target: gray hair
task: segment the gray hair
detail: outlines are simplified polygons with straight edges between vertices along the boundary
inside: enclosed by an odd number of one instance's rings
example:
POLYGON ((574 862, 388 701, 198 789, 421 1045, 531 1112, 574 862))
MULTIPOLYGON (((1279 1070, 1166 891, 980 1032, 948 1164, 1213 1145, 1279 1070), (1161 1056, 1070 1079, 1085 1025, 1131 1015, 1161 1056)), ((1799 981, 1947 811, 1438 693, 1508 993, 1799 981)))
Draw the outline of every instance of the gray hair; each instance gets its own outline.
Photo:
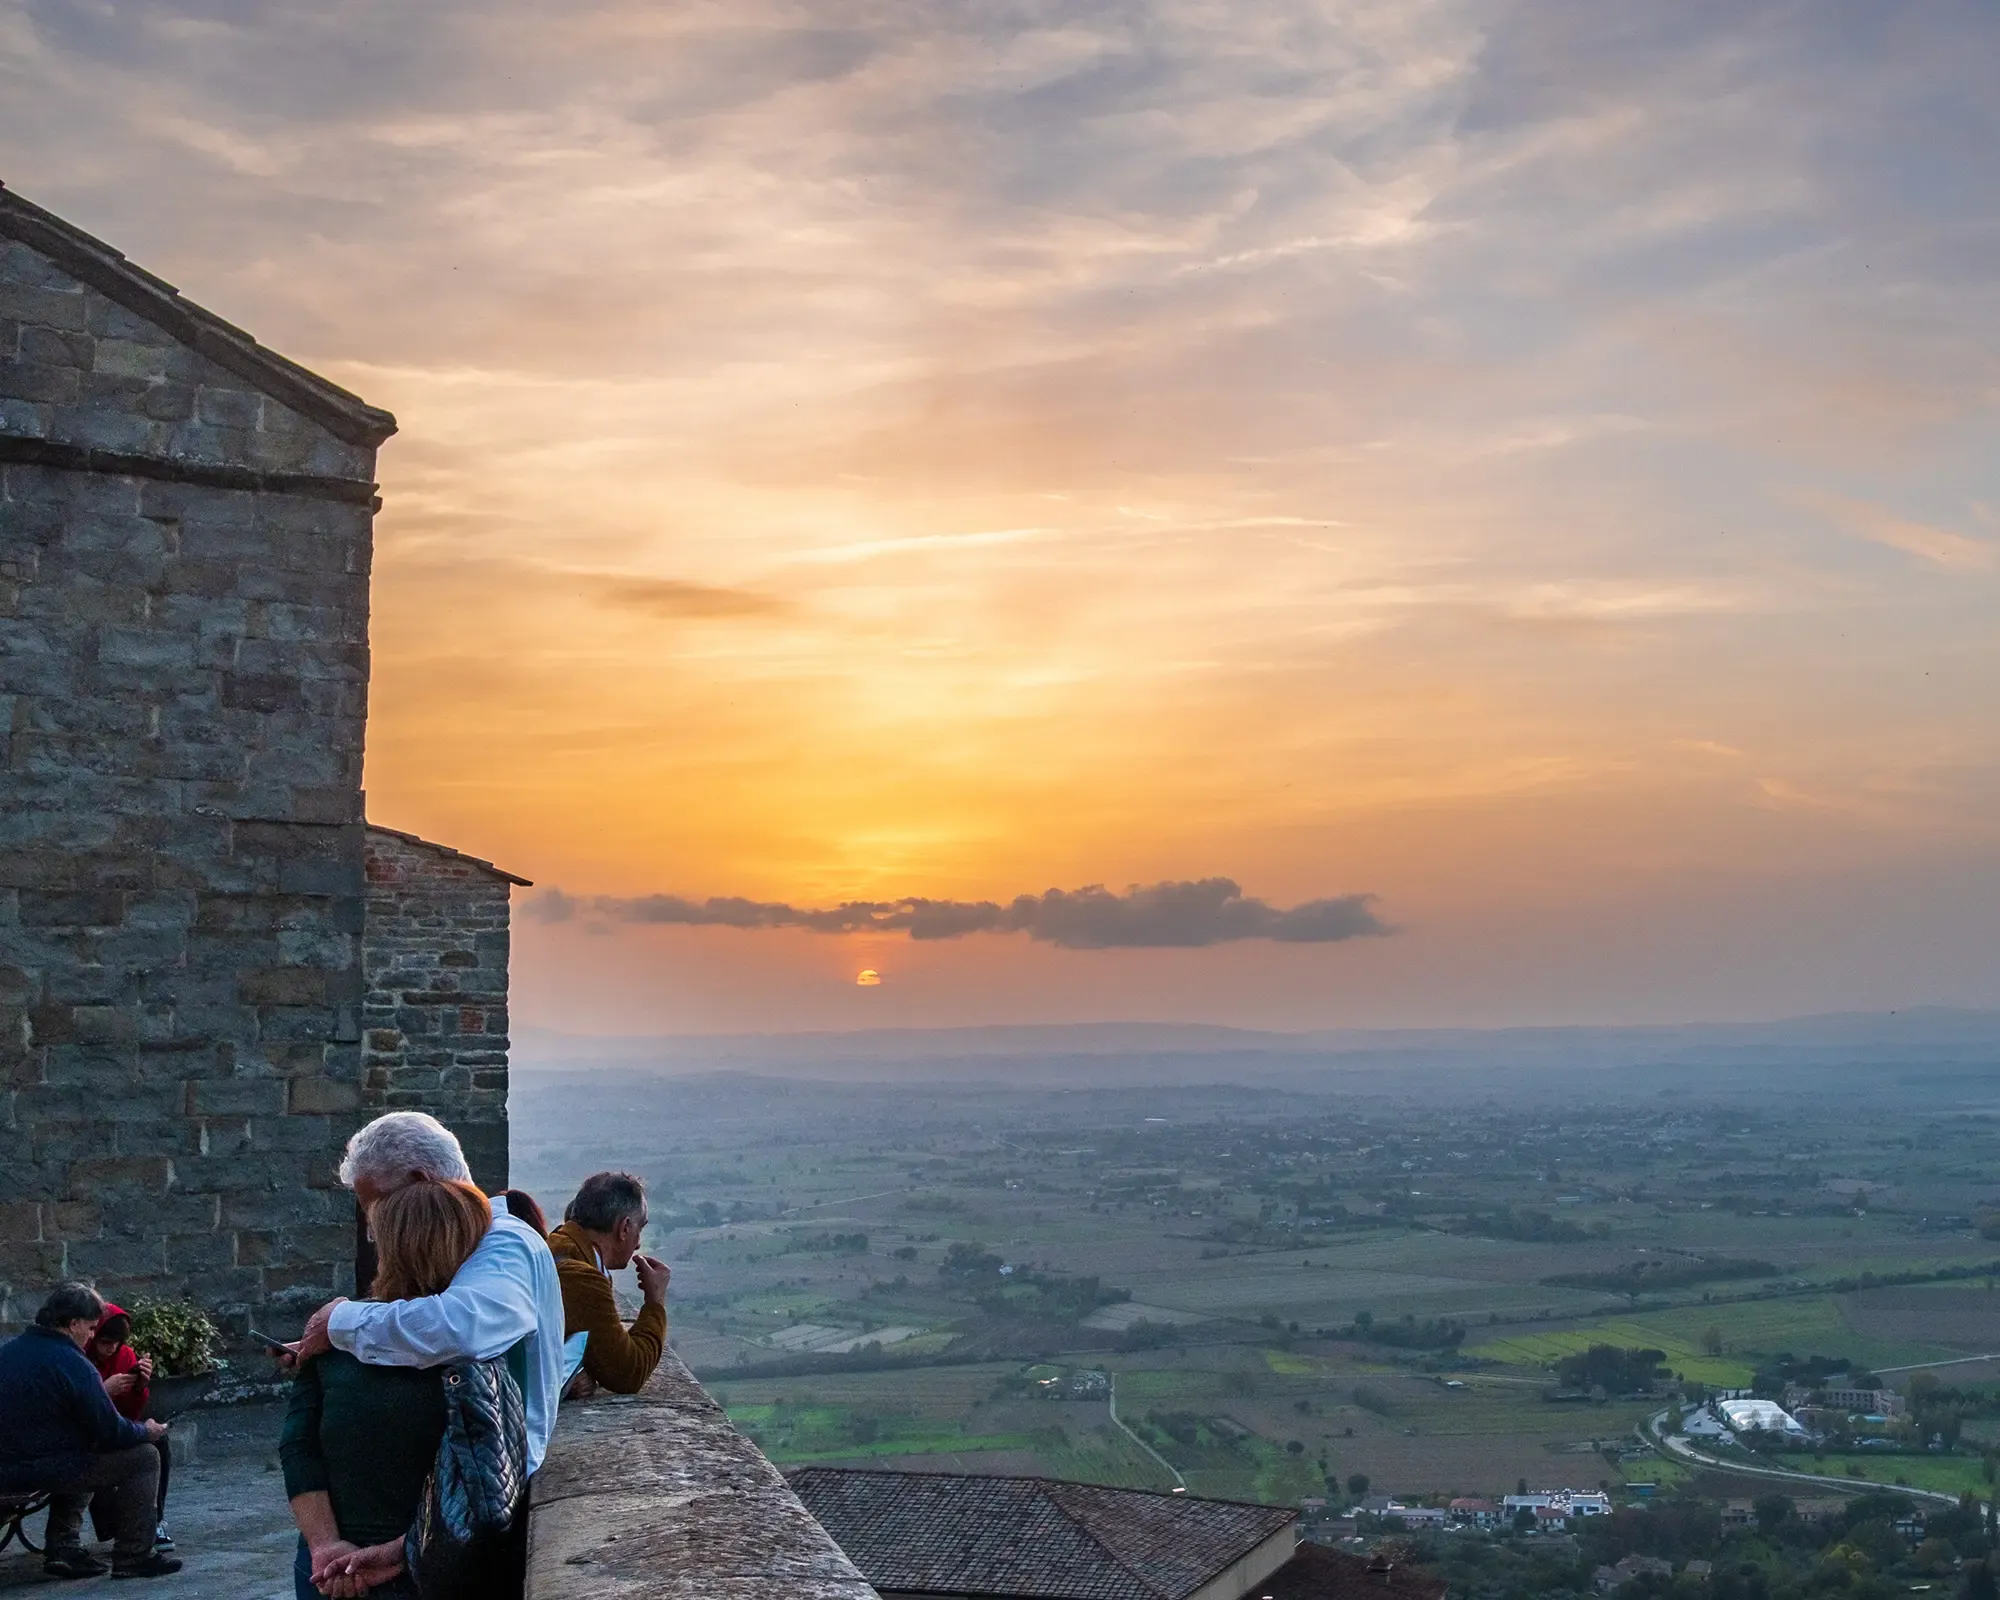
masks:
POLYGON ((625 1218, 637 1215, 646 1205, 644 1184, 638 1177, 628 1173, 605 1171, 586 1178, 565 1211, 565 1220, 592 1232, 611 1233, 625 1218))
POLYGON ((348 1141, 338 1174, 341 1183, 351 1189, 364 1177, 389 1192, 407 1185, 416 1173, 435 1180, 472 1181, 459 1141, 439 1120, 423 1112, 399 1111, 383 1115, 359 1129, 348 1141))
POLYGON ((63 1283, 53 1290, 37 1311, 34 1319, 36 1326, 47 1329, 62 1329, 77 1321, 87 1319, 96 1322, 102 1319, 105 1303, 93 1287, 83 1282, 71 1281, 63 1283))

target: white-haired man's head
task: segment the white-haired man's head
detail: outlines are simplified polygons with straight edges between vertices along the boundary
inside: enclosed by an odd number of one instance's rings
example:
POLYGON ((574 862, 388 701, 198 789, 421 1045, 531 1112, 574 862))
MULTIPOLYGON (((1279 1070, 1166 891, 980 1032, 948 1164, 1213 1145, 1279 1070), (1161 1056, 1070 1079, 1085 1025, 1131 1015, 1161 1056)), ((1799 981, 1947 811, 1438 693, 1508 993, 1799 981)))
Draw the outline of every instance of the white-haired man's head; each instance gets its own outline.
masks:
POLYGON ((349 1140, 338 1172, 341 1183, 352 1190, 364 1208, 371 1207, 377 1200, 419 1179, 472 1181, 458 1138, 433 1117, 422 1112, 400 1111, 388 1113, 363 1126, 349 1140))

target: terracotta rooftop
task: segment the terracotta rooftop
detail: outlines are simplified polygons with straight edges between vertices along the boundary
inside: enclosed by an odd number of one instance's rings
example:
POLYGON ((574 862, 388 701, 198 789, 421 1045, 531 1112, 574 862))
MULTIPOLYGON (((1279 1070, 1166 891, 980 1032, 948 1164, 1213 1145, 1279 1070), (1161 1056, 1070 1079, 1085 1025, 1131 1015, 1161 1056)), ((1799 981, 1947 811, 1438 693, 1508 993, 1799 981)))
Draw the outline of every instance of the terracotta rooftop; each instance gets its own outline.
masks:
POLYGON ((1443 1600, 1447 1586, 1444 1580, 1413 1566, 1303 1542, 1290 1562, 1248 1592, 1243 1600, 1443 1600))
POLYGON ((197 352, 351 444, 375 448, 396 431, 395 417, 258 343, 252 336, 180 295, 176 287, 130 262, 120 251, 0 185, 0 238, 13 237, 51 260, 76 279, 170 333, 197 352))
POLYGON ((878 1590, 960 1596, 1031 1597, 1035 1600, 1182 1600, 1295 1522, 1290 1509, 1035 1479, 808 1467, 788 1475, 798 1497, 878 1590))
POLYGON ((500 868, 490 861, 423 838, 411 833, 372 822, 365 825, 368 832, 392 837, 414 846, 434 852, 445 857, 461 861, 499 877, 514 885, 525 887, 533 886, 531 880, 500 868))

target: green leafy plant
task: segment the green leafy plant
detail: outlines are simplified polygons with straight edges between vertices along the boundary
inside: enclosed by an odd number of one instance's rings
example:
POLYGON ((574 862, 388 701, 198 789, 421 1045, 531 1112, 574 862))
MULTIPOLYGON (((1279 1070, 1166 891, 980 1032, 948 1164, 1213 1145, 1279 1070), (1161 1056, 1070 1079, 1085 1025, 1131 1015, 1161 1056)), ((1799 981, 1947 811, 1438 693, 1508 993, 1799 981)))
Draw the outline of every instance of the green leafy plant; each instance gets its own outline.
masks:
POLYGON ((153 1358, 157 1377, 191 1376, 206 1373, 216 1367, 221 1335, 212 1320, 198 1307, 187 1301, 142 1302, 132 1310, 130 1342, 136 1350, 153 1358))

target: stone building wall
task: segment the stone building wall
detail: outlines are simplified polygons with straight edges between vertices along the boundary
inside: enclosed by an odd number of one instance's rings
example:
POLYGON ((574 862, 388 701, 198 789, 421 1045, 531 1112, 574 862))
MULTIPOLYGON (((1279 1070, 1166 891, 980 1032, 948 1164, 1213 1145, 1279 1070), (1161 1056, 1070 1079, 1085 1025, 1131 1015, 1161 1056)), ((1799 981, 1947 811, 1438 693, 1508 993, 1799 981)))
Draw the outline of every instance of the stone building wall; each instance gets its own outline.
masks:
POLYGON ((363 1104, 369 1110, 426 1110, 453 1129, 465 1148, 476 1181, 491 1193, 508 1186, 507 1090, 509 917, 511 887, 530 882, 473 857, 401 832, 371 825, 364 836, 367 899, 363 953, 363 1104))
POLYGON ((362 1105, 363 753, 375 452, 395 421, 267 351, 86 235, 0 189, 0 1323, 17 1326, 54 1279, 87 1275, 118 1298, 189 1294, 241 1322, 284 1317, 348 1286, 353 1214, 333 1169, 362 1105))

